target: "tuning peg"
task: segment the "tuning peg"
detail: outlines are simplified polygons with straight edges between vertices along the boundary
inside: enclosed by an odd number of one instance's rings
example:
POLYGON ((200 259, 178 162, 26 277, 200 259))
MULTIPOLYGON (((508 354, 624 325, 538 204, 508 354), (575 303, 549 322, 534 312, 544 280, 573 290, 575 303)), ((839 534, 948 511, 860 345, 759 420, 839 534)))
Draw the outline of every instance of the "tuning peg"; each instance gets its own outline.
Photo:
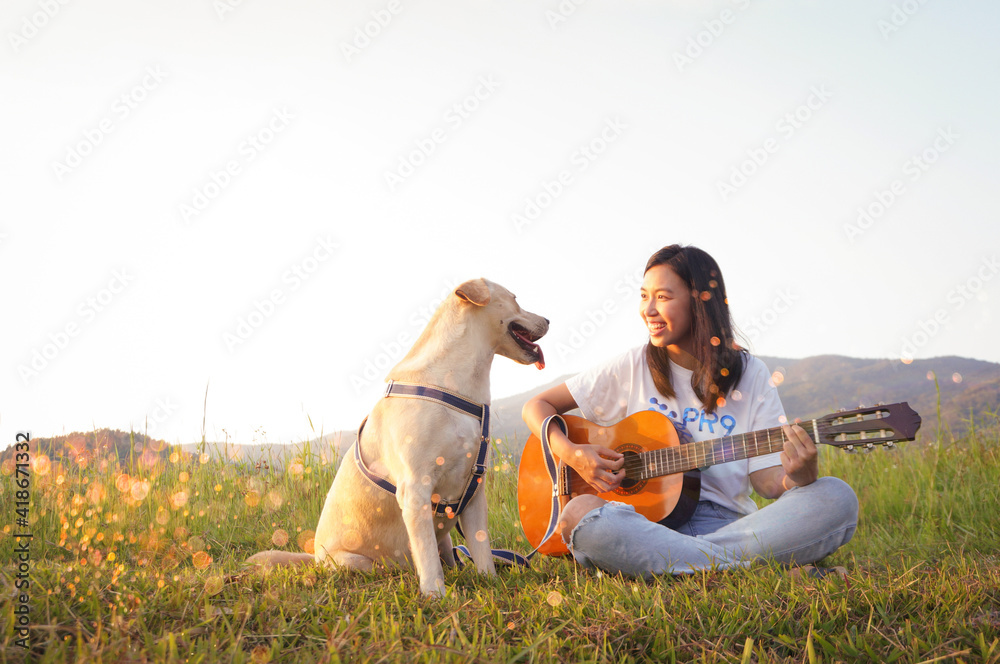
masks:
POLYGON ((873 443, 868 443, 864 446, 863 451, 865 454, 870 453, 874 448, 875 447, 873 443))
POLYGON ((844 451, 850 454, 854 454, 858 452, 857 451, 854 446, 855 445, 847 445, 844 449, 844 451))
POLYGON ((883 444, 883 449, 886 451, 896 451, 898 448, 893 441, 888 441, 883 444))

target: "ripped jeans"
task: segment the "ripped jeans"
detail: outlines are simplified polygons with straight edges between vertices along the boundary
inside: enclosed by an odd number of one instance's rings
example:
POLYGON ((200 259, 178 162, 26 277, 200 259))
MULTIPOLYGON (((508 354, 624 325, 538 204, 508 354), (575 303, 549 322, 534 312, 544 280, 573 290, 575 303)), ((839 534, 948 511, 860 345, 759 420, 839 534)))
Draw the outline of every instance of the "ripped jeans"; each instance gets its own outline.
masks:
POLYGON ((743 516, 708 501, 700 502, 690 520, 676 531, 650 521, 624 503, 608 503, 587 513, 572 531, 567 545, 575 558, 583 567, 648 579, 657 574, 684 574, 712 568, 721 569, 749 566, 752 562, 768 560, 788 564, 807 564, 825 557, 850 541, 857 526, 858 500, 851 487, 836 477, 822 477, 810 485, 792 488, 774 502, 751 514, 743 516))

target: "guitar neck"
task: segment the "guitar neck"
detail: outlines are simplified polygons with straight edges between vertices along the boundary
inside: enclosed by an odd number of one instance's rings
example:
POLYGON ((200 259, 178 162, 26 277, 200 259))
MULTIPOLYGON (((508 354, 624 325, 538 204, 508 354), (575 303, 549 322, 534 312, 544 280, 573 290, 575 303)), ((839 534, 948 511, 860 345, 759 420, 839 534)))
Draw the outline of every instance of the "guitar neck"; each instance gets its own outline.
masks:
MULTIPOLYGON (((627 477, 637 481, 700 469, 719 464, 780 452, 783 448, 785 437, 781 426, 773 428, 698 442, 690 443, 643 452, 637 455, 641 461, 627 464, 627 477)), ((817 420, 799 423, 806 431, 811 433, 814 440, 819 440, 817 420)))

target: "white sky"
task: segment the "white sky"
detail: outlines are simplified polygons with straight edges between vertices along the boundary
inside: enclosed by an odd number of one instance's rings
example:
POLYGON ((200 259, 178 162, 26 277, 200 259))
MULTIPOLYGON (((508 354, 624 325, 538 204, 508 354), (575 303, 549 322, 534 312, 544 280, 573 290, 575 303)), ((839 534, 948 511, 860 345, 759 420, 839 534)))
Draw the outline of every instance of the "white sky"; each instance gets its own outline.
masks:
POLYGON ((173 443, 199 440, 208 382, 207 437, 294 443, 321 431, 355 427, 378 397, 387 367, 403 356, 398 338, 413 342, 433 303, 464 279, 483 276, 511 288, 525 307, 552 319, 543 373, 498 357, 493 370, 493 398, 518 393, 599 362, 644 340, 633 284, 651 252, 673 242, 698 244, 721 262, 735 318, 758 354, 797 357, 831 353, 867 357, 959 355, 997 362, 999 199, 1000 4, 986 0, 956 4, 910 0, 674 2, 471 0, 328 3, 315 0, 71 0, 5 0, 0 11, 0 127, 0 303, 4 316, 0 370, 0 445, 11 443, 19 429, 41 436, 105 427, 143 427, 173 443), (225 341, 275 291, 279 302, 242 344, 225 341), (545 206, 520 226, 528 198, 545 206), (880 214, 858 227, 858 207, 880 214), (376 36, 347 49, 366 27, 376 36))

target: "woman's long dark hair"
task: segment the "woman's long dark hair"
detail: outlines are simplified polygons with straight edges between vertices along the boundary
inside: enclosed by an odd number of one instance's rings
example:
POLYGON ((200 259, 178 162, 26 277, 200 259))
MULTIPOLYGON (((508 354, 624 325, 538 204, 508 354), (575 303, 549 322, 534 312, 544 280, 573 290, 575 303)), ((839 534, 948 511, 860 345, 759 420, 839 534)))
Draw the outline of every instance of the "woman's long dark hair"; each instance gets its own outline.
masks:
MULTIPOLYGON (((721 398, 726 397, 741 378, 744 369, 745 351, 736 344, 733 325, 721 270, 715 260, 707 253, 695 247, 674 244, 663 248, 651 256, 644 272, 656 266, 665 265, 675 272, 686 285, 691 295, 691 330, 693 353, 696 363, 691 382, 694 392, 703 404, 706 413, 714 412, 721 398)), ((655 386, 662 395, 669 398, 675 396, 671 381, 670 364, 666 347, 656 347, 650 342, 647 346, 646 358, 655 386)))

